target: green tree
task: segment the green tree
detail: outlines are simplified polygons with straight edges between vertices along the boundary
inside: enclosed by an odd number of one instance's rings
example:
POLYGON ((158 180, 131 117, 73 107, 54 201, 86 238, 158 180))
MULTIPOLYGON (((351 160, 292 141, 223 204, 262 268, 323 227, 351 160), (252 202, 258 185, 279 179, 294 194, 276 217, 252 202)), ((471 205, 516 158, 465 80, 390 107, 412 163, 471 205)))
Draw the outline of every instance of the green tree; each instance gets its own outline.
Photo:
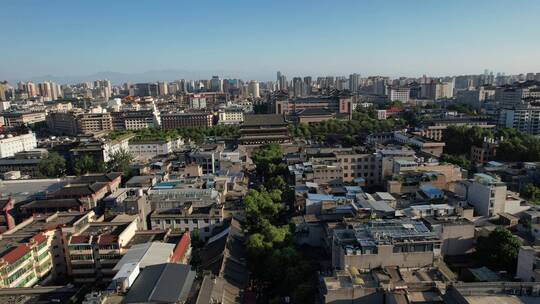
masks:
POLYGON ((444 153, 452 155, 469 155, 470 153, 471 146, 476 145, 481 145, 483 141, 484 137, 492 138, 494 134, 490 131, 479 127, 455 126, 449 126, 443 133, 443 141, 445 142, 444 153))
POLYGON ((274 190, 270 192, 264 191, 250 190, 244 199, 247 229, 251 233, 260 232, 263 224, 263 220, 266 221, 273 222, 277 217, 282 207, 281 204, 281 192, 278 190, 274 190))
POLYGON ((66 161, 62 156, 55 152, 51 152, 47 157, 41 160, 38 166, 39 171, 41 175, 48 177, 59 177, 64 175, 66 170, 66 161))
POLYGON ((107 163, 107 170, 114 172, 122 172, 126 175, 129 175, 130 171, 130 166, 133 160, 133 156, 130 152, 123 149, 120 149, 110 155, 110 159, 107 163))
POLYGON ((464 169, 469 170, 471 169, 471 162, 463 155, 457 155, 442 154, 439 160, 443 162, 454 164, 459 166, 464 169))
POLYGON ((272 176, 282 175, 287 173, 287 165, 283 161, 283 153, 280 146, 277 144, 271 144, 262 147, 258 150, 253 153, 252 157, 251 157, 256 166, 256 170, 259 177, 264 181, 268 180, 272 176))
POLYGON ((458 104, 453 104, 448 106, 446 109, 448 110, 455 111, 469 115, 476 115, 476 112, 472 106, 466 104, 462 104, 456 103, 458 104))
POLYGON ((517 257, 521 243, 510 231, 502 227, 498 227, 486 237, 479 237, 477 241, 476 252, 477 260, 486 263, 490 268, 500 270, 506 270, 512 273, 514 272, 517 264, 517 257))
POLYGON ((105 172, 105 163, 102 161, 98 161, 96 160, 88 154, 83 154, 83 155, 77 158, 74 163, 74 171, 77 175, 81 175, 89 173, 94 173, 105 172))
POLYGON ((540 188, 539 188, 534 185, 530 183, 529 183, 525 185, 521 191, 521 195, 531 202, 535 204, 536 204, 540 203, 540 188))

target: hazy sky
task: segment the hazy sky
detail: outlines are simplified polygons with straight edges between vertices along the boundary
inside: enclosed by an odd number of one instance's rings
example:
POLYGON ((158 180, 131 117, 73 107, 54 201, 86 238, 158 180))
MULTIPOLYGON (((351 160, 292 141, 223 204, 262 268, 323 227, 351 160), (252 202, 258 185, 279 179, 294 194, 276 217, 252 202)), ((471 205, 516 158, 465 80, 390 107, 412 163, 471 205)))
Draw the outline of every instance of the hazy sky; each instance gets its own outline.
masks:
POLYGON ((451 0, 351 1, 329 0, 325 1, 233 0, 179 1, 97 0, 88 1, 58 0, 2 0, 0 4, 0 26, 2 33, 0 44, 0 79, 26 78, 45 75, 85 75, 103 71, 134 73, 152 70, 179 69, 190 71, 208 71, 209 76, 215 71, 250 77, 273 79, 278 69, 291 77, 297 75, 347 75, 356 71, 364 75, 381 74, 392 76, 482 73, 485 68, 508 73, 540 72, 540 1, 451 0))

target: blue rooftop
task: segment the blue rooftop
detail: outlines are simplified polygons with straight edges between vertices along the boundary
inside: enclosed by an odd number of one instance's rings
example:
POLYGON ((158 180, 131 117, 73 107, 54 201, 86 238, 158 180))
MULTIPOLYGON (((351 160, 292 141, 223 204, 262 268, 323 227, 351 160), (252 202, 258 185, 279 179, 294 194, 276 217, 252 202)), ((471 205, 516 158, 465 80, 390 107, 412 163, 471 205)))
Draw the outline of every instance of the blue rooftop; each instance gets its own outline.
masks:
POLYGON ((441 197, 444 195, 443 191, 431 185, 424 185, 420 187, 420 191, 421 191, 427 196, 431 199, 439 197, 441 197))
POLYGON ((333 201, 337 199, 332 195, 320 194, 316 194, 308 193, 308 197, 307 198, 312 201, 329 201, 327 200, 333 201))

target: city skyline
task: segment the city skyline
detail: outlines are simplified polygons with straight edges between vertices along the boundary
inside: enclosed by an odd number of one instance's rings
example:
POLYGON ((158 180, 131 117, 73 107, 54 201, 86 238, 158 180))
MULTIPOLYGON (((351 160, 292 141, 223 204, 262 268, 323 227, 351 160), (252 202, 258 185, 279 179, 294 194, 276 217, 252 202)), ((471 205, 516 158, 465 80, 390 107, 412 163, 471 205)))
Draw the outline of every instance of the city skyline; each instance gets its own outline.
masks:
POLYGON ((446 4, 425 2, 412 6, 407 3, 396 1, 381 3, 355 2, 299 2, 289 3, 278 1, 263 4, 240 1, 232 3, 211 3, 159 1, 151 6, 130 7, 129 14, 125 14, 126 1, 81 3, 52 1, 35 9, 36 1, 6 1, 0 16, 7 34, 1 53, 5 59, 0 64, 0 79, 15 80, 29 80, 48 76, 59 77, 96 74, 106 71, 129 75, 181 71, 194 76, 185 78, 207 78, 215 74, 233 78, 272 80, 278 70, 291 77, 303 75, 346 75, 357 72, 363 75, 407 76, 418 77, 424 74, 432 76, 478 74, 487 69, 513 74, 540 71, 540 61, 537 57, 540 45, 536 42, 534 29, 540 27, 540 22, 536 17, 540 8, 540 3, 532 1, 521 1, 509 7, 505 1, 459 1, 446 4))

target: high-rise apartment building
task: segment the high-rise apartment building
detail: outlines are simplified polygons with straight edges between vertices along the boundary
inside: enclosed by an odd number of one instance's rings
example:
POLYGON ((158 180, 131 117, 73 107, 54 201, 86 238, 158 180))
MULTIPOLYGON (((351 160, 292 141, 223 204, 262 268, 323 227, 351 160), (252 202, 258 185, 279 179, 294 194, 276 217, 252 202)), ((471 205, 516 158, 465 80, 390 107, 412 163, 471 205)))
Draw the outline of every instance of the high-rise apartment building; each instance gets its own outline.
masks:
POLYGON ((301 77, 294 77, 292 81, 293 83, 293 93, 294 97, 300 97, 305 96, 304 91, 304 83, 301 77))
POLYGON ((210 81, 210 91, 215 92, 223 92, 223 80, 217 76, 212 76, 212 78, 210 81))
POLYGON ((257 81, 253 80, 251 80, 248 84, 248 95, 252 97, 253 98, 260 98, 259 84, 257 81))
POLYGON ((358 92, 358 91, 360 84, 360 74, 354 73, 349 76, 349 89, 353 92, 358 92))

